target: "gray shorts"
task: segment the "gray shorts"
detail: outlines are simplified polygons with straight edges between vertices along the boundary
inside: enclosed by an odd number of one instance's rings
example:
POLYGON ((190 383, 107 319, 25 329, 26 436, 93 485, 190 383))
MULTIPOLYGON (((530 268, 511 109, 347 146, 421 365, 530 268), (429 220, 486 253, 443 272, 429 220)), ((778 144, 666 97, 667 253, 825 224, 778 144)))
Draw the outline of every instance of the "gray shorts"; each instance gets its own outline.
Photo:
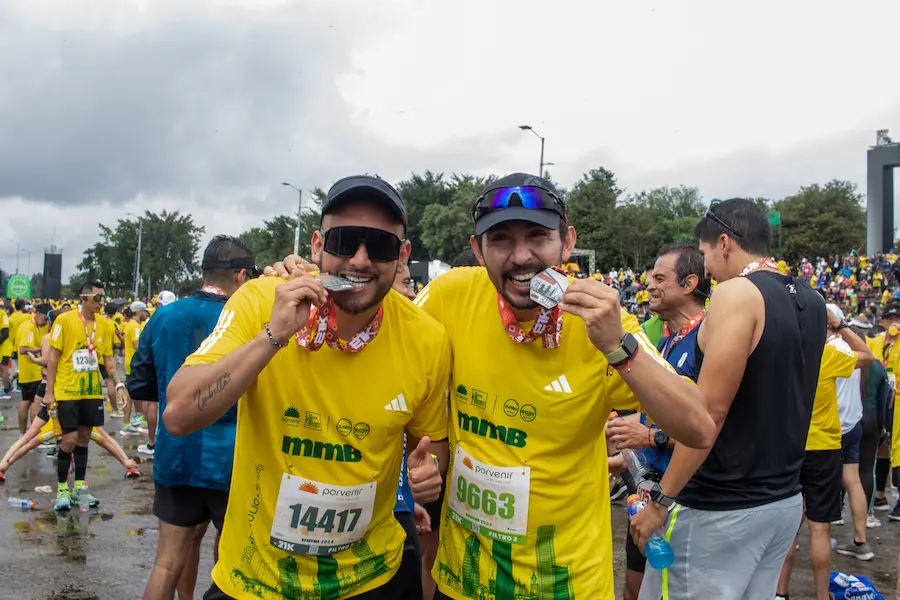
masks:
POLYGON ((770 600, 774 598, 782 565, 800 526, 803 508, 802 497, 798 494, 789 498, 753 508, 729 511, 709 511, 694 509, 675 504, 663 529, 676 557, 672 566, 661 572, 647 565, 638 600, 685 600, 701 598, 714 598, 718 600, 770 600))

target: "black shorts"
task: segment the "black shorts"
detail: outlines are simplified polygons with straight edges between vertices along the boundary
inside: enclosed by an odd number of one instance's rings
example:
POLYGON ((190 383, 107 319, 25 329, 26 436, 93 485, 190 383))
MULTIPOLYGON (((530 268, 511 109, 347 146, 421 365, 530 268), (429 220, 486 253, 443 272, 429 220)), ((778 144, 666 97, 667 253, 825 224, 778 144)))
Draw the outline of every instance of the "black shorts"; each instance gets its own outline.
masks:
POLYGON ((821 450, 819 451, 806 451, 800 474, 800 481, 805 499, 807 520, 819 523, 828 523, 837 520, 841 517, 841 496, 843 467, 841 450, 821 450))
POLYGON ((170 487, 156 483, 153 507, 153 514, 163 522, 169 524, 180 527, 194 527, 211 520, 217 530, 221 533, 227 505, 228 493, 223 491, 189 486, 178 486, 170 487))
POLYGON ((431 521, 431 528, 433 532, 438 532, 440 528, 441 513, 446 489, 446 479, 442 484, 439 497, 434 501, 423 505, 430 517, 431 521))
POLYGON ((642 573, 645 573, 646 559, 635 543, 629 527, 627 531, 626 544, 626 568, 631 571, 642 573))
POLYGON ((8 367, 10 362, 11 357, 7 355, 3 355, 5 356, 0 356, 0 366, 8 367))
MULTIPOLYGON (((417 560, 412 552, 404 552, 400 566, 397 572, 390 581, 378 588, 353 596, 353 600, 423 600, 423 594, 421 577, 416 575, 421 569, 421 560, 417 560)), ((232 597, 227 595, 214 583, 203 596, 203 600, 236 600, 232 597)))
POLYGON ((862 438, 863 427, 862 420, 855 425, 853 429, 842 435, 841 441, 842 445, 843 464, 859 464, 860 460, 860 445, 862 438))
POLYGON ((99 372, 101 376, 101 379, 104 380, 110 379, 110 377, 106 368, 105 365, 98 365, 99 369, 99 372))
POLYGON ((414 513, 408 512, 398 512, 393 515, 403 528, 406 534, 406 540, 404 546, 404 557, 408 554, 413 554, 415 563, 420 565, 416 575, 412 575, 421 581, 421 567, 422 563, 419 536, 415 526, 414 513))
POLYGON ((46 422, 50 421, 49 413, 46 405, 42 404, 40 409, 36 417, 37 418, 46 422))
POLYGON ((82 400, 73 400, 59 401, 57 404, 58 418, 64 434, 78 430, 79 427, 102 427, 104 424, 104 413, 103 400, 99 399, 84 399, 82 400))
POLYGON ((40 397, 41 398, 45 397, 46 393, 46 381, 41 381, 36 392, 36 397, 40 397))
POLYGON ((41 381, 35 381, 37 382, 20 383, 20 388, 22 397, 22 401, 27 402, 33 402, 37 394, 41 381))

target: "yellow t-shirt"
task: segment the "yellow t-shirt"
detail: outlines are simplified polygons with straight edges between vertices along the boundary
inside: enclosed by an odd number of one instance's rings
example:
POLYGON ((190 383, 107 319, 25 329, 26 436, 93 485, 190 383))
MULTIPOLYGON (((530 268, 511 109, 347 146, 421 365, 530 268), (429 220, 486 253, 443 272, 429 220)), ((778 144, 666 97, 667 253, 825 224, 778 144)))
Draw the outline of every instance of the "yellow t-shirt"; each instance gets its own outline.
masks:
MULTIPOLYGON (((87 334, 78 310, 74 310, 62 314, 55 320, 50 342, 51 347, 61 351, 57 368, 54 389, 54 396, 57 401, 88 399, 104 399, 103 381, 98 369, 76 372, 73 357, 78 352, 77 360, 87 359, 88 335, 92 335, 94 339, 94 352, 97 357, 112 355, 112 341, 104 322, 106 318, 95 314, 96 332, 93 325, 88 325, 87 334)), ((88 368, 89 362, 85 366, 80 368, 88 368)))
MULTIPOLYGON (((393 516, 405 429, 416 437, 447 438, 447 388, 451 364, 450 342, 442 326, 393 290, 384 299, 383 323, 377 336, 359 353, 345 353, 326 345, 312 353, 293 342, 278 352, 239 401, 232 485, 213 580, 226 594, 237 599, 348 598, 386 584, 399 569, 405 537, 403 530, 393 516), (318 543, 318 547, 296 547, 294 553, 279 549, 300 542, 301 530, 307 543, 318 543)), ((214 362, 255 338, 270 319, 276 287, 284 282, 280 278, 266 277, 244 284, 228 301, 213 332, 184 363, 190 365, 214 362)))
POLYGON ((847 351, 830 344, 826 344, 821 360, 818 381, 806 446, 806 451, 821 450, 840 450, 842 430, 838 412, 836 384, 836 378, 847 378, 851 376, 856 367, 857 354, 851 351, 847 351))
MULTIPOLYGON (((15 311, 9 316, 10 333, 9 338, 14 342, 17 334, 18 328, 21 324, 31 318, 31 314, 15 311)), ((17 352, 17 348, 13 348, 13 352, 17 352)))
POLYGON ((5 310, 0 309, 0 329, 6 328, 9 329, 7 339, 0 343, 0 358, 5 357, 11 357, 13 352, 14 340, 12 336, 12 332, 10 327, 9 316, 5 310))
POLYGON ((135 321, 129 321, 132 326, 126 328, 124 338, 124 362, 126 375, 131 375, 131 362, 136 350, 135 345, 138 341, 144 325, 135 321))
MULTIPOLYGON (((19 326, 17 333, 17 338, 14 345, 17 352, 23 346, 40 348, 42 336, 41 330, 36 324, 32 318, 19 326)), ((28 356, 20 353, 18 357, 19 379, 19 383, 30 383, 42 381, 42 366, 36 363, 28 356)))
POLYGON ((878 288, 880 288, 882 283, 883 277, 883 275, 879 272, 878 272, 873 275, 873 287, 878 288))
MULTIPOLYGON (((560 348, 544 349, 541 341, 519 344, 510 340, 501 322, 496 290, 483 268, 455 268, 432 281, 415 302, 446 327, 454 350, 451 386, 451 465, 441 522, 441 541, 432 573, 441 591, 455 600, 487 598, 613 598, 612 542, 605 423, 612 407, 639 406, 632 391, 589 340, 583 319, 564 314, 560 348)), ((636 318, 622 311, 623 327, 638 339, 643 350, 671 370, 643 332, 636 318)))

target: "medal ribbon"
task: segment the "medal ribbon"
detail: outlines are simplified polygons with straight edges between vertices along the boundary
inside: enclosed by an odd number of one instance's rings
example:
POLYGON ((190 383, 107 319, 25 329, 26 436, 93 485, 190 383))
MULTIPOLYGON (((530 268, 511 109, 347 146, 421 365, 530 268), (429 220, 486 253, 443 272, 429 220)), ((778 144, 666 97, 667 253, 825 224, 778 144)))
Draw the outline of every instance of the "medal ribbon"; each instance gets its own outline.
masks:
POLYGON ((94 341, 96 333, 97 325, 97 321, 96 314, 93 320, 93 329, 89 336, 85 316, 84 318, 82 307, 79 306, 78 313, 83 325, 85 335, 88 348, 90 354, 93 354, 94 348, 94 341))
MULTIPOLYGON (((680 329, 678 333, 670 338, 664 347, 663 352, 663 357, 667 359, 669 354, 675 346, 697 327, 699 326, 706 315, 706 310, 702 309, 693 317, 680 329)), ((670 334, 667 322, 664 326, 664 336, 669 338, 670 334)))
POLYGON ((296 335, 297 343, 303 348, 310 351, 317 351, 325 343, 334 348, 344 352, 355 353, 360 351, 364 348, 373 340, 380 330, 383 318, 383 306, 380 306, 376 314, 368 325, 356 334, 348 341, 341 339, 337 332, 336 314, 333 299, 329 298, 328 302, 321 307, 312 307, 308 321, 296 335))
POLYGON ((762 257, 755 260, 745 267, 738 276, 746 276, 755 271, 766 268, 778 270, 778 264, 771 258, 762 257))
POLYGON ((525 332, 515 317, 511 309, 499 292, 497 296, 501 320, 504 328, 511 340, 516 343, 526 343, 541 338, 544 348, 558 348, 561 342, 561 335, 563 324, 563 314, 559 306, 549 309, 541 307, 537 318, 529 331, 525 332))

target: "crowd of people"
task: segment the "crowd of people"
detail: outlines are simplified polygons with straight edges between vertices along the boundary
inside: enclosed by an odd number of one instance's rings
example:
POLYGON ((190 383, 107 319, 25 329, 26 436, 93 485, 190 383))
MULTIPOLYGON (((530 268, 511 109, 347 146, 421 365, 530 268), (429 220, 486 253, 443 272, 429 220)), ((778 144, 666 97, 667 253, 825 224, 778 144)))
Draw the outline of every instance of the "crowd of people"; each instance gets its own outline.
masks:
MULTIPOLYGON (((817 598, 829 598, 832 529, 848 503, 853 527, 835 551, 866 561, 874 556, 865 531, 881 525, 873 511, 890 509, 885 493, 892 464, 900 467, 900 435, 893 435, 894 375, 900 367, 900 302, 892 301, 894 255, 803 261, 795 270, 771 258, 771 231, 765 214, 750 200, 734 199, 712 205, 695 229, 698 242, 667 244, 641 274, 625 269, 581 278, 565 272, 578 237, 551 182, 518 172, 492 182, 474 202, 471 248, 421 290, 409 276, 406 206, 397 190, 377 177, 355 176, 340 180, 327 192, 308 258, 290 256, 258 273, 253 252, 239 239, 219 235, 204 249, 201 288, 188 298, 133 302, 128 308, 107 305, 102 281, 87 282, 70 305, 19 304, 0 325, 17 357, 21 437, 0 464, 0 479, 23 453, 56 438, 57 511, 97 505, 85 479, 91 438, 121 460, 129 475, 138 471, 103 425, 121 409, 124 435, 148 435, 142 451, 153 457, 154 514, 160 521, 157 555, 143 598, 193 598, 202 540, 211 521, 217 534, 213 582, 203 599, 500 600, 614 598, 613 544, 624 543, 628 568, 620 589, 626 599, 788 599, 796 536, 806 519, 817 598), (613 540, 611 512, 621 484, 645 503, 631 518, 626 540, 613 540), (662 534, 672 549, 672 564, 657 570, 643 556, 649 538, 662 534), (559 297, 540 293, 539 279, 559 282, 559 297), (636 454, 652 466, 635 478, 630 468, 636 454)), ((900 521, 900 504, 887 516, 900 521)))

